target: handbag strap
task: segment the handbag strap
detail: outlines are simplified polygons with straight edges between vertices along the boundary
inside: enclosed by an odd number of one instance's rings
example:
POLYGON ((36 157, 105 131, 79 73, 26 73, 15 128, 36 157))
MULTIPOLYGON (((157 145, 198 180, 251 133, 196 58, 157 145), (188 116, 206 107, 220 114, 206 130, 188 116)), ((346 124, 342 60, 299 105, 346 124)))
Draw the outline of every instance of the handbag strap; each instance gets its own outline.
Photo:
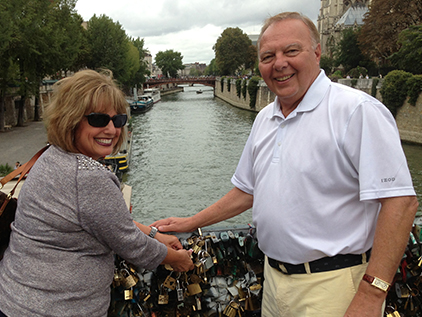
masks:
POLYGON ((20 176, 18 180, 13 188, 7 196, 7 197, 4 202, 0 208, 0 217, 8 202, 12 197, 19 183, 25 176, 30 170, 39 157, 43 154, 46 149, 48 149, 49 145, 47 145, 36 153, 28 162, 17 168, 17 169, 10 173, 0 180, 0 189, 4 187, 4 185, 14 178, 18 175, 20 174, 20 176))

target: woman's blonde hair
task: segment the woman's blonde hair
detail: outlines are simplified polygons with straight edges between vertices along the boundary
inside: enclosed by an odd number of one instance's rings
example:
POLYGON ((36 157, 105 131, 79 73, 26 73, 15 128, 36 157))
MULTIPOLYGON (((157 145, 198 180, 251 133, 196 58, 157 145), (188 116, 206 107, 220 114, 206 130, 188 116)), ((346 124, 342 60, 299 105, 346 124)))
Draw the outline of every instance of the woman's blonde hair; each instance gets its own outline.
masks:
MULTIPOLYGON (((99 73, 92 70, 83 70, 76 73, 72 77, 67 77, 57 82, 53 87, 53 94, 51 102, 46 108, 44 115, 44 120, 47 130, 48 142, 59 147, 68 152, 78 153, 78 151, 74 143, 74 136, 79 123, 83 120, 85 115, 94 112, 104 112, 112 108, 118 114, 126 114, 128 104, 123 93, 119 88, 112 78, 112 73, 108 70, 104 70, 99 73)), ((126 132, 126 126, 122 128, 122 132, 117 143, 113 149, 112 154, 116 154, 125 140, 126 132)))
POLYGON ((294 19, 301 20, 308 28, 310 32, 312 44, 314 50, 320 42, 320 35, 314 23, 309 18, 302 14, 298 12, 282 12, 265 20, 264 25, 262 26, 260 34, 257 42, 258 54, 259 55, 260 44, 262 37, 264 33, 268 28, 268 27, 277 22, 288 19, 294 19))

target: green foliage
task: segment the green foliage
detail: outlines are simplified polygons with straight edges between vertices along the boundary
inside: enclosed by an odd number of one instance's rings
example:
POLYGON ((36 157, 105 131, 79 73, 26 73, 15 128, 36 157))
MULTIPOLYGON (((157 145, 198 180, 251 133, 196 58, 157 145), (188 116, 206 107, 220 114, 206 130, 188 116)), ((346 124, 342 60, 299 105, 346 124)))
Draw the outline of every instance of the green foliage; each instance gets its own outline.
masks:
POLYGON ((247 93, 247 80, 245 79, 243 79, 242 84, 242 90, 241 88, 242 94, 244 99, 246 99, 247 93))
POLYGON ((215 76, 219 75, 219 71, 214 58, 210 62, 210 64, 205 68, 204 73, 205 76, 215 76))
POLYGON ((129 39, 122 27, 119 23, 104 15, 98 17, 95 15, 89 20, 88 35, 88 41, 90 44, 89 60, 87 62, 87 66, 92 69, 97 69, 104 68, 109 69, 113 72, 113 76, 120 82, 126 82, 130 80, 131 74, 130 68, 134 66, 133 61, 135 57, 129 57, 130 53, 137 54, 129 42, 129 39), (130 58, 132 62, 128 61, 130 58))
POLYGON ((13 169, 10 165, 9 166, 7 162, 5 165, 1 164, 0 167, 0 176, 3 177, 7 175, 13 171, 13 169))
POLYGON ((406 85, 407 85, 408 89, 408 94, 409 98, 408 103, 414 106, 415 106, 418 98, 422 91, 422 75, 415 75, 413 76, 408 78, 406 85))
POLYGON ((156 55, 155 59, 157 66, 161 69, 163 74, 167 77, 172 78, 176 78, 177 76, 177 71, 180 70, 184 69, 183 62, 182 63, 183 57, 180 52, 176 52, 172 50, 166 50, 165 52, 159 51, 156 55))
POLYGON ((223 78, 222 76, 220 80, 221 92, 225 91, 224 90, 224 82, 226 77, 224 75, 223 78))
MULTIPOLYGON (((253 50, 249 47, 253 44, 249 38, 240 28, 236 27, 237 28, 226 28, 217 40, 213 48, 216 58, 215 58, 217 66, 222 75, 234 75, 237 70, 246 64, 251 64, 251 60, 257 59, 250 56, 253 50)), ((254 52, 254 53, 256 57, 256 52, 254 52)))
POLYGON ((357 83, 357 79, 353 78, 351 81, 351 86, 354 87, 355 87, 357 83))
POLYGON ((256 100, 257 94, 257 92, 259 88, 258 84, 259 84, 260 77, 254 76, 249 80, 248 87, 248 91, 250 98, 250 107, 251 109, 255 109, 256 100))
POLYGON ((325 72, 328 77, 330 74, 331 76, 334 65, 334 59, 326 55, 322 55, 320 61, 320 68, 322 68, 325 72))
POLYGON ((336 56, 336 65, 343 65, 346 73, 350 70, 359 66, 360 62, 365 59, 358 45, 357 39, 359 31, 356 31, 351 28, 347 28, 342 31, 342 37, 337 47, 336 56))
POLYGON ((407 91, 406 86, 407 80, 413 75, 409 73, 401 70, 394 70, 387 74, 384 80, 380 93, 381 93, 383 102, 393 115, 395 117, 399 108, 402 106, 407 96, 407 91))
POLYGON ((329 78, 334 82, 338 82, 339 78, 340 79, 344 77, 340 75, 341 74, 335 73, 329 76, 329 78))
POLYGON ((242 79, 238 78, 235 83, 236 85, 236 93, 239 98, 240 98, 241 94, 241 91, 242 79))
POLYGON ((364 67, 357 66, 357 67, 352 69, 347 73, 349 74, 351 78, 360 78, 361 76, 365 77, 368 73, 367 69, 364 67))
POLYGON ((231 78, 227 78, 227 91, 230 92, 231 88, 231 78))
POLYGON ((372 83, 371 91, 371 95, 374 97, 376 97, 377 89, 377 87, 379 80, 378 78, 373 78, 372 83))
POLYGON ((406 29, 401 32, 399 36, 398 43, 400 46, 400 50, 392 55, 390 58, 392 62, 397 68, 410 72, 414 74, 422 74, 422 25, 414 25, 406 29))

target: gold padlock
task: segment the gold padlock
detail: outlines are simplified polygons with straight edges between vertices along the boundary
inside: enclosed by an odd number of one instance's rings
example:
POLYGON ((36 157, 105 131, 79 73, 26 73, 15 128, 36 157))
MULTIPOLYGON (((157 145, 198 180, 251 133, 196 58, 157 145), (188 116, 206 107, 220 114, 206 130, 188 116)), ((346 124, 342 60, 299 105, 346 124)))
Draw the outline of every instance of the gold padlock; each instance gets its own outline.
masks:
POLYGON ((171 276, 171 274, 174 272, 171 272, 170 275, 168 275, 163 283, 164 286, 172 290, 175 290, 176 288, 176 279, 171 276))
POLYGON ((235 317, 238 311, 238 304, 234 302, 230 302, 226 307, 223 312, 223 315, 229 317, 235 317))
POLYGON ((126 289, 128 290, 124 290, 124 299, 127 300, 132 300, 133 298, 133 290, 131 289, 126 289))
POLYGON ((127 269, 123 270, 123 278, 124 276, 123 282, 123 286, 127 289, 129 289, 133 287, 137 284, 137 282, 132 274, 131 275, 127 269))
POLYGON ((169 303, 169 296, 163 285, 161 285, 159 297, 158 295, 158 304, 161 305, 165 305, 169 303))
POLYGON ((187 287, 189 294, 189 296, 192 296, 198 294, 202 292, 202 290, 199 284, 198 283, 194 283, 192 284, 188 284, 187 287))

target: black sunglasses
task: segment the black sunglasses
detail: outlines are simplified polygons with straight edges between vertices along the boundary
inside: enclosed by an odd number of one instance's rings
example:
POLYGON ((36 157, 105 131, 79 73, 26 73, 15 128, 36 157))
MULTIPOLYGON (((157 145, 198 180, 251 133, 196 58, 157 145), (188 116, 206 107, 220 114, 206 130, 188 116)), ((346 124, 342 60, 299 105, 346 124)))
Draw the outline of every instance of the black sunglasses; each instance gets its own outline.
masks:
POLYGON ((88 122, 91 126, 96 127, 105 127, 109 124, 110 120, 113 122, 115 128, 120 128, 124 126, 126 124, 127 120, 127 115, 125 114, 119 114, 112 117, 111 118, 108 114, 100 113, 93 113, 84 116, 88 118, 88 122))

